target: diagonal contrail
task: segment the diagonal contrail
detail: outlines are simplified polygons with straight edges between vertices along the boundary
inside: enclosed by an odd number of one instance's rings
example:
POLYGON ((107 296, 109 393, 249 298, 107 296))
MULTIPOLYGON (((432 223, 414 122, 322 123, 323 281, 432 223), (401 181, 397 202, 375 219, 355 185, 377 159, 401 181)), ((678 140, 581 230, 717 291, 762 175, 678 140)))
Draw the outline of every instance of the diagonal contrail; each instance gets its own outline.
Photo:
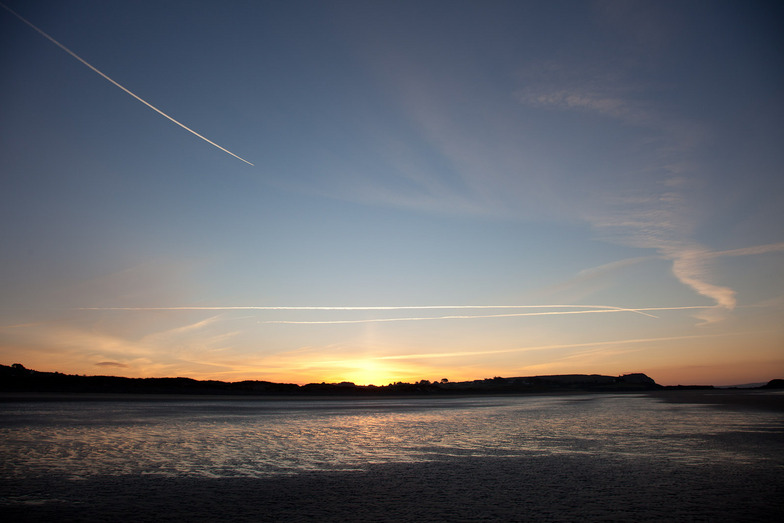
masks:
POLYGON ((134 98, 159 114, 215 147, 244 162, 252 166, 255 165, 212 141, 173 118, 135 94, 99 70, 45 32, 4 4, 0 3, 1 8, 2 7, 43 36, 83 64, 102 77, 134 98))

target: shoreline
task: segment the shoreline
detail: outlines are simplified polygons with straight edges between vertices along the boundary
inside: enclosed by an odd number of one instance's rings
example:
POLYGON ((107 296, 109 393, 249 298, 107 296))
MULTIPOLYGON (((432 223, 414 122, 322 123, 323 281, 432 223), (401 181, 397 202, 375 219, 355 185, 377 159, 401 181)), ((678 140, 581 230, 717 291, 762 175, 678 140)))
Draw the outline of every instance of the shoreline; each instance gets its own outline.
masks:
POLYGON ((92 402, 115 401, 140 402, 191 401, 216 401, 220 402, 255 401, 285 402, 292 401, 335 401, 346 402, 363 401, 370 402, 396 400, 474 399, 479 398, 508 397, 576 396, 585 395, 643 395, 673 404, 700 404, 720 407, 752 409, 779 412, 784 412, 784 391, 776 389, 673 389, 630 391, 597 391, 559 390, 512 394, 508 393, 424 394, 374 395, 352 394, 331 395, 326 394, 273 394, 265 395, 211 394, 122 393, 100 393, 96 392, 74 393, 32 392, 0 392, 0 403, 23 402, 52 402, 75 401, 92 402))
POLYGON ((644 394, 671 404, 699 404, 724 408, 748 409, 778 412, 784 412, 784 390, 778 389, 716 389, 680 390, 674 389, 644 392, 644 394))
MULTIPOLYGON (((158 475, 155 466, 133 473, 119 465, 94 474, 91 469, 53 469, 45 463, 0 473, 0 508, 8 521, 122 521, 131 516, 134 521, 325 521, 671 521, 778 521, 784 508, 782 468, 784 453, 780 442, 783 396, 780 390, 667 390, 633 394, 629 397, 665 417, 685 415, 717 425, 740 417, 748 422, 718 434, 691 423, 692 430, 658 434, 654 425, 629 425, 631 433, 651 431, 642 451, 625 448, 623 438, 606 443, 597 435, 580 444, 580 430, 562 446, 533 447, 514 455, 479 448, 477 454, 452 452, 446 447, 436 454, 421 453, 411 460, 373 462, 372 455, 362 463, 324 460, 318 462, 328 470, 307 469, 247 475, 253 459, 228 460, 225 467, 170 469, 158 475), (769 430, 760 432, 755 420, 764 420, 769 430), (742 409, 743 414, 719 409, 742 409), (687 452, 676 451, 685 442, 687 452)), ((65 405, 39 403, 41 395, 27 395, 28 404, 5 404, 9 411, 41 410, 43 416, 59 409, 88 412, 104 408, 99 401, 135 401, 140 403, 105 405, 111 410, 119 407, 141 412, 158 410, 154 402, 186 402, 163 409, 201 408, 200 401, 215 412, 231 408, 236 400, 259 401, 258 407, 287 410, 289 399, 292 407, 315 399, 303 396, 271 397, 136 395, 59 396, 55 401, 81 401, 85 403, 65 405)), ((320 397, 330 410, 336 405, 373 415, 387 405, 424 405, 438 409, 457 403, 493 403, 494 394, 466 396, 402 396, 382 398, 391 403, 373 403, 357 397, 320 397)), ((599 401, 604 394, 565 392, 505 396, 519 398, 519 405, 550 397, 572 409, 575 422, 600 423, 607 411, 580 421, 583 399, 599 401)), ((52 447, 29 446, 29 450, 68 451, 81 440, 66 438, 52 447)), ((550 436, 566 431, 572 418, 555 416, 550 436)), ((222 445, 203 448, 220 456, 222 445)), ((142 433, 160 437, 156 425, 142 433)), ((115 448, 110 438, 97 451, 115 448)), ((125 429, 106 433, 113 437, 124 437, 125 429)), ((609 398, 629 395, 608 393, 609 398)))

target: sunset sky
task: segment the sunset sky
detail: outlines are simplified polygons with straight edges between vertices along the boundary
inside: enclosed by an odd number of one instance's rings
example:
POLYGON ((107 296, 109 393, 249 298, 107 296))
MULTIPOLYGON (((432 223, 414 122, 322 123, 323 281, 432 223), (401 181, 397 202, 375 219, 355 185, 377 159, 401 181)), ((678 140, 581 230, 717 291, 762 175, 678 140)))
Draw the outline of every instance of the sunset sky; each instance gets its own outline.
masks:
POLYGON ((0 7, 0 363, 68 373, 291 382, 353 381, 359 384, 553 374, 644 372, 662 384, 738 384, 784 378, 784 3, 773 1, 324 1, 195 1, 1 0, 28 23, 0 7))

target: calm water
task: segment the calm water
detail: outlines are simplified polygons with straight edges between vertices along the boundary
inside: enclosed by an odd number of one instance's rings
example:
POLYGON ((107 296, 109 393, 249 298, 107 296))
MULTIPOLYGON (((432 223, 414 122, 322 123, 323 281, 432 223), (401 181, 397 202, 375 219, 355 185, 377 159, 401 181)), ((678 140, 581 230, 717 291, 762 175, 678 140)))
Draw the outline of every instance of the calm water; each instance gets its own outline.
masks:
POLYGON ((366 470, 374 464, 452 461, 463 458, 588 455, 596 459, 659 459, 693 465, 728 464, 774 467, 784 472, 784 418, 779 413, 723 410, 702 405, 670 404, 642 395, 579 395, 563 396, 345 400, 269 400, 259 399, 61 402, 8 402, 0 404, 0 473, 4 478, 61 475, 75 479, 95 476, 150 475, 185 477, 264 477, 308 471, 366 470))

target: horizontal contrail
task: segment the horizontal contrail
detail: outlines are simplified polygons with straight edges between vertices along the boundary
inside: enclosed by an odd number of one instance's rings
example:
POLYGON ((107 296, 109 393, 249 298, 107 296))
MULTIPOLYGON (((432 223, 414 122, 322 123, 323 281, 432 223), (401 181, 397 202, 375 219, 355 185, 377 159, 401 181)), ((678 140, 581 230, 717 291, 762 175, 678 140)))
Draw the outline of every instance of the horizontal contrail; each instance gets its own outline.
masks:
MULTIPOLYGON (((298 311, 361 311, 384 310, 471 309, 523 309, 556 308, 605 309, 624 311, 657 310, 662 309, 644 309, 626 308, 602 305, 558 305, 548 304, 546 305, 425 305, 403 306, 187 306, 165 307, 81 307, 76 310, 106 310, 139 311, 205 310, 275 310, 298 311)), ((690 308, 706 308, 710 306, 699 306, 690 308)))
POLYGON ((444 310, 531 309, 583 309, 581 310, 513 313, 488 315, 456 315, 421 317, 385 318, 304 321, 294 320, 272 320, 260 322, 267 324, 341 324, 387 322, 490 318, 559 315, 617 312, 629 312, 655 318, 650 312, 658 311, 713 308, 715 306, 690 306, 666 307, 629 308, 601 305, 423 305, 419 306, 191 306, 169 307, 82 307, 75 310, 92 311, 233 311, 241 310, 260 311, 380 311, 403 310, 444 310))
POLYGON ((210 144, 236 158, 252 166, 254 164, 235 154, 205 137, 173 118, 135 94, 102 72, 75 53, 29 21, 5 5, 0 3, 1 6, 40 34, 86 66, 99 75, 137 100, 179 126, 210 144))
POLYGON ((168 307, 82 307, 75 310, 105 310, 128 311, 184 311, 191 310, 200 311, 222 310, 229 311, 233 310, 284 311, 376 311, 399 310, 434 310, 465 309, 533 309, 556 308, 591 309, 631 312, 635 312, 642 315, 654 317, 653 315, 640 311, 645 309, 633 309, 600 305, 425 305, 421 306, 190 306, 168 307))
POLYGON ((444 320, 455 319, 469 319, 492 318, 533 316, 556 315, 615 312, 638 312, 636 311, 616 310, 610 309, 608 310, 594 310, 572 311, 546 312, 516 313, 488 315, 454 315, 427 317, 376 318, 353 320, 333 320, 311 321, 272 320, 261 322, 267 324, 343 324, 364 323, 387 322, 412 321, 444 320))
POLYGON ((471 319, 517 317, 559 315, 591 314, 604 313, 616 313, 629 312, 636 313, 655 318, 657 317, 642 311, 665 310, 698 309, 712 308, 710 307, 672 307, 670 308, 653 308, 635 309, 613 308, 605 308, 590 310, 568 311, 537 312, 515 313, 487 315, 456 315, 421 317, 383 318, 376 318, 353 320, 331 320, 309 321, 283 320, 272 320, 260 322, 267 324, 343 324, 366 323, 412 321, 448 320, 457 319, 471 319))

